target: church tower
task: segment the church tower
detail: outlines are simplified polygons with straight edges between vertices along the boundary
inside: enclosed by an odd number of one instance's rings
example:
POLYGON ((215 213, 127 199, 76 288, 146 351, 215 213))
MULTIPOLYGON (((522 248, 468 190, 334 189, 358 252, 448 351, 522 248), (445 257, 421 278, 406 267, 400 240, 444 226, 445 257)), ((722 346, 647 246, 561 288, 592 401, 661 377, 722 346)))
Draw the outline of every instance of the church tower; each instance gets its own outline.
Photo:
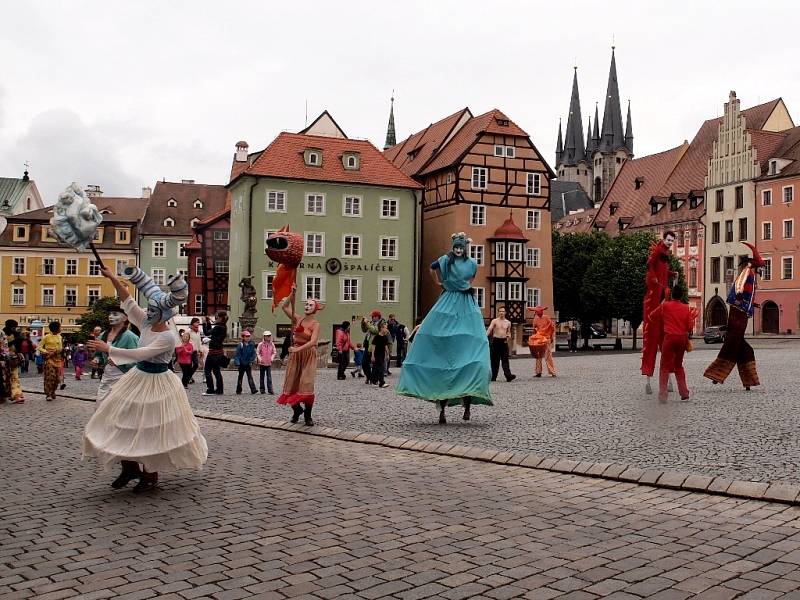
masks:
POLYGON ((396 145, 395 118, 394 120, 393 105, 394 99, 392 93, 390 108, 390 112, 385 142, 384 149, 385 150, 392 147, 396 145))
POLYGON ((559 180, 563 181, 578 182, 586 190, 591 179, 590 175, 591 165, 587 156, 583 130, 577 74, 577 67, 574 67, 572 90, 565 134, 562 141, 561 123, 559 123, 559 137, 556 152, 556 170, 559 180))

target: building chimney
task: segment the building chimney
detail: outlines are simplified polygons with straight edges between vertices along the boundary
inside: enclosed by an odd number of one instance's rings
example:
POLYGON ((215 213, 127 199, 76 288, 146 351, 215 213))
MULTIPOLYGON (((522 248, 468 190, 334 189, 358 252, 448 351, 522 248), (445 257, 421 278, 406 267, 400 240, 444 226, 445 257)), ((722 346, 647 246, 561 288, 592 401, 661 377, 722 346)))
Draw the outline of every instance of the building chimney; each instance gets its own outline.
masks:
POLYGON ((85 192, 88 197, 98 197, 103 195, 103 191, 99 185, 87 185, 85 192))
POLYGON ((246 141, 240 141, 236 143, 235 162, 247 162, 248 158, 248 150, 249 146, 246 141))
POLYGON ((141 197, 144 198, 149 198, 151 197, 152 189, 148 186, 142 188, 142 192, 141 197))
POLYGON ((195 182, 195 180, 191 179, 182 179, 181 182, 183 184, 194 184, 195 182))

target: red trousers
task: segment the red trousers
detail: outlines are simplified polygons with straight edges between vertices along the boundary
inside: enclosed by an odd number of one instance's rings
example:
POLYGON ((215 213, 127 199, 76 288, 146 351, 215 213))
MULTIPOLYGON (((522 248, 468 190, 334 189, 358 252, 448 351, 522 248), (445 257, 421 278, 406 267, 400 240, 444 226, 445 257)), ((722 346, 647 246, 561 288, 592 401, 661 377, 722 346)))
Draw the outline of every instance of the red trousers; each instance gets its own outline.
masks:
POLYGON ((688 340, 688 334, 666 334, 663 339, 661 349, 661 356, 659 376, 659 399, 666 400, 667 396, 668 378, 670 373, 675 373, 679 393, 682 399, 689 397, 689 391, 686 382, 685 372, 683 366, 683 359, 687 348, 688 340))
POLYGON ((642 341, 641 374, 649 377, 654 374, 657 354, 661 344, 662 332, 662 327, 660 323, 651 323, 649 319, 650 314, 659 307, 662 300, 663 292, 664 287, 657 284, 648 283, 643 301, 643 320, 642 341))

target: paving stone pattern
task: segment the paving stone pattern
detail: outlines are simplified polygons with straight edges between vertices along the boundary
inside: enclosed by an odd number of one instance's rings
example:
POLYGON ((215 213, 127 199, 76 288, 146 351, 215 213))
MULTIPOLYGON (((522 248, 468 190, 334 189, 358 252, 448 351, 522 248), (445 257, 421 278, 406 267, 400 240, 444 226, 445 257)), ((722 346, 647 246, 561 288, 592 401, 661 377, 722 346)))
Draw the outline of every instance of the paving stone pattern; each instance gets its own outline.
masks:
MULTIPOLYGON (((393 388, 383 389, 365 385, 359 380, 336 381, 334 369, 319 370, 315 419, 321 426, 510 451, 525 451, 552 458, 625 464, 644 470, 674 471, 743 480, 800 484, 800 438, 800 412, 796 409, 797 371, 793 366, 800 357, 799 340, 756 340, 755 345, 762 386, 745 393, 735 371, 724 386, 712 386, 701 374, 721 346, 696 343, 697 350, 687 355, 686 366, 692 400, 681 403, 674 393, 668 405, 658 405, 655 396, 644 396, 644 378, 638 375, 640 355, 594 352, 557 358, 558 378, 534 378, 532 359, 513 360, 511 365, 518 378, 510 384, 500 380, 492 385, 495 407, 475 407, 470 423, 460 421, 460 408, 448 409, 450 423, 443 427, 436 424, 436 411, 432 404, 395 395, 393 388)), ((270 419, 288 419, 289 411, 269 395, 234 394, 236 373, 227 372, 225 396, 203 397, 200 373, 190 391, 191 404, 197 409, 270 419)), ((90 380, 72 382, 66 391, 93 397, 97 383, 90 380)), ((275 371, 275 391, 280 393, 283 371, 275 371)), ((26 379, 25 387, 40 387, 36 377, 26 379)), ((393 369, 389 382, 395 386, 400 371, 393 369)))
POLYGON ((210 445, 210 461, 202 473, 165 474, 160 489, 142 496, 108 487, 114 476, 79 460, 80 433, 93 407, 77 400, 48 404, 30 401, 0 422, 0 501, 4 507, 0 528, 0 599, 119 598, 211 598, 402 599, 571 599, 800 598, 800 508, 472 461, 210 421, 201 422, 210 445))

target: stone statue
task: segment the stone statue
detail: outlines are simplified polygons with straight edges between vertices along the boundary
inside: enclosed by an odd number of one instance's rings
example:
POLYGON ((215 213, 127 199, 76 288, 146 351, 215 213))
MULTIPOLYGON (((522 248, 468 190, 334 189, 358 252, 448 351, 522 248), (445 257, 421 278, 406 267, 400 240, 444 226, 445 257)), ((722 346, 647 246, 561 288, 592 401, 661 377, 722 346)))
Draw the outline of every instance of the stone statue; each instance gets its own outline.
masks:
POLYGON ((242 317, 246 319, 254 319, 256 316, 256 307, 258 298, 256 290, 252 283, 253 276, 246 276, 241 279, 239 286, 241 289, 241 300, 244 304, 244 309, 242 317))

